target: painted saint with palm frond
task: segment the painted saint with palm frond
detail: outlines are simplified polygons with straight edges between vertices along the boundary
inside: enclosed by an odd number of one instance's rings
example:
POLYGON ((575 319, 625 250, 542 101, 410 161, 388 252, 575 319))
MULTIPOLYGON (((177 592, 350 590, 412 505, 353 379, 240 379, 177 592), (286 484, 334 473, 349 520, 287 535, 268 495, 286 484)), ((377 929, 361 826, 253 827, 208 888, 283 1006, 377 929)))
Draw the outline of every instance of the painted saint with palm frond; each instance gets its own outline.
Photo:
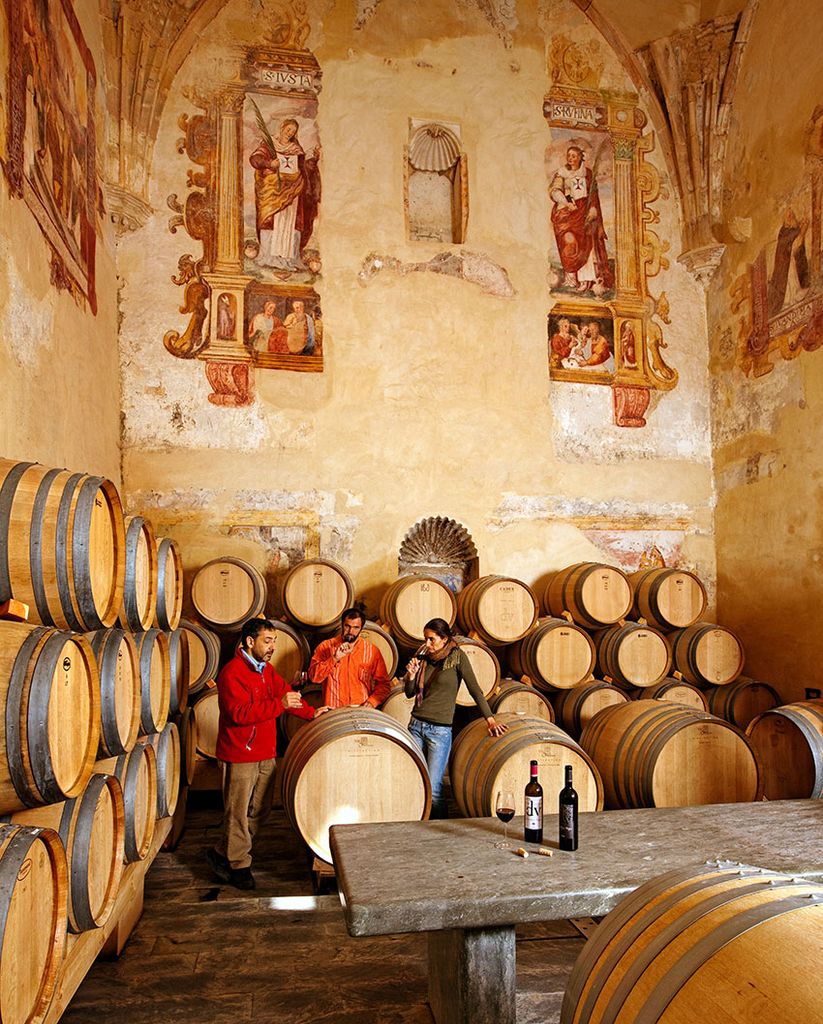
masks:
POLYGON ((299 122, 293 117, 282 118, 273 136, 256 102, 250 97, 261 139, 249 158, 255 173, 255 195, 259 249, 256 258, 257 265, 284 270, 304 269, 302 253, 309 243, 317 213, 320 195, 318 163, 319 153, 306 154, 298 138, 299 122))

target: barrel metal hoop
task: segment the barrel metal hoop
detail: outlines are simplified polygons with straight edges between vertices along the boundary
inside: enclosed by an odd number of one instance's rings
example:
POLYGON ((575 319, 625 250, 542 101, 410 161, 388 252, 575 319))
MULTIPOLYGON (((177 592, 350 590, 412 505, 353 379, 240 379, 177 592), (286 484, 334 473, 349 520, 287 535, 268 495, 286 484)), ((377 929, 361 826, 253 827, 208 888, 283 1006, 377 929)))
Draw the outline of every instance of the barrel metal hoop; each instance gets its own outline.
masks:
POLYGON ((18 484, 23 474, 36 463, 24 462, 16 465, 11 469, 0 487, 0 602, 6 601, 12 597, 9 562, 9 531, 12 507, 18 484))
MULTIPOLYGON (((37 793, 31 789, 23 767, 22 742, 22 719, 21 708, 28 667, 33 652, 44 635, 52 631, 48 628, 40 626, 34 629, 21 645, 10 674, 6 702, 5 718, 7 763, 12 783, 19 798, 27 807, 38 806, 43 802, 37 793)), ((39 660, 32 668, 33 675, 39 668, 39 660)))
POLYGON ((78 484, 85 474, 78 473, 71 475, 66 483, 60 500, 57 517, 57 539, 55 556, 57 589, 63 613, 72 631, 85 632, 85 627, 76 614, 73 603, 68 569, 69 547, 66 541, 69 536, 69 520, 73 495, 78 484))
POLYGON ((88 629, 99 629, 105 626, 98 612, 93 594, 89 544, 91 533, 91 521, 97 493, 104 482, 103 477, 87 477, 81 485, 75 510, 74 524, 72 534, 72 565, 75 591, 81 615, 88 629))
POLYGON ((126 569, 124 587, 124 597, 123 606, 129 627, 136 630, 142 628, 139 617, 136 588, 136 574, 137 556, 140 535, 143 528, 143 518, 135 516, 131 520, 127 529, 125 539, 125 561, 126 569))
POLYGON ((153 628, 144 632, 140 649, 141 707, 141 726, 147 735, 156 731, 154 718, 151 705, 151 665, 152 655, 159 629, 153 628))
POLYGON ((157 733, 157 738, 155 750, 157 773, 157 817, 165 817, 169 815, 169 809, 167 797, 167 775, 169 756, 170 736, 168 723, 161 732, 157 733))
POLYGON ((27 723, 30 756, 34 781, 44 803, 58 802, 66 799, 66 795, 56 783, 48 740, 48 719, 53 680, 60 654, 66 642, 65 634, 57 632, 46 640, 37 663, 36 674, 33 678, 28 700, 27 723), (36 684, 42 680, 41 685, 36 684))
POLYGON ((823 749, 821 749, 821 739, 823 739, 821 732, 815 729, 802 714, 795 711, 789 706, 778 709, 773 709, 772 713, 778 713, 797 727, 808 743, 814 766, 815 778, 813 789, 810 798, 815 799, 820 798, 823 793, 823 749))
POLYGON ((69 929, 73 932, 89 931, 97 927, 91 907, 89 887, 89 861, 91 849, 91 834, 97 805, 101 792, 107 784, 107 776, 95 773, 90 780, 82 796, 77 813, 72 847, 70 881, 70 895, 73 918, 73 923, 70 917, 69 929))
POLYGON ((127 859, 131 862, 139 859, 140 853, 137 847, 135 810, 137 791, 137 779, 140 769, 140 762, 143 755, 142 747, 137 745, 128 753, 121 754, 118 759, 115 773, 120 781, 123 793, 125 817, 125 827, 124 846, 127 859))
POLYGON ((98 655, 101 686, 101 730, 106 750, 113 756, 122 753, 122 739, 118 730, 116 702, 114 696, 116 691, 117 665, 120 647, 125 634, 121 629, 112 629, 94 634, 98 649, 94 651, 98 655), (96 637, 103 637, 102 647, 96 637), (103 685, 110 681, 110 686, 103 685))
POLYGON ((157 549, 158 577, 156 604, 156 615, 159 626, 163 629, 170 629, 170 623, 166 601, 166 564, 171 542, 171 538, 163 538, 160 542, 157 549))
POLYGON ((772 919, 793 911, 823 904, 823 896, 808 895, 801 897, 791 897, 751 908, 724 922, 689 950, 660 980, 645 1001, 638 1014, 634 1024, 656 1024, 670 1003, 692 976, 720 950, 742 934, 772 919))

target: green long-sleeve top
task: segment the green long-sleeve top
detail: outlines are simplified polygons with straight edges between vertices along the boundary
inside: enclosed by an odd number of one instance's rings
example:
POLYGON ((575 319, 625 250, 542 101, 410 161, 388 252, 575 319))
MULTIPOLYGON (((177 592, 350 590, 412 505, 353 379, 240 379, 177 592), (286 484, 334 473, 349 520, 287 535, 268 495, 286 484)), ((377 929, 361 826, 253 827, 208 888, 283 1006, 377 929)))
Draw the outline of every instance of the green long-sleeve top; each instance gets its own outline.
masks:
MULTIPOLYGON (((459 648, 449 653, 443 662, 426 663, 422 702, 414 707, 412 716, 426 722, 439 725, 452 725, 457 695, 462 680, 485 718, 493 718, 491 710, 478 683, 468 656, 459 648)), ((404 678, 404 688, 407 697, 415 696, 416 688, 416 676, 411 679, 404 678)))

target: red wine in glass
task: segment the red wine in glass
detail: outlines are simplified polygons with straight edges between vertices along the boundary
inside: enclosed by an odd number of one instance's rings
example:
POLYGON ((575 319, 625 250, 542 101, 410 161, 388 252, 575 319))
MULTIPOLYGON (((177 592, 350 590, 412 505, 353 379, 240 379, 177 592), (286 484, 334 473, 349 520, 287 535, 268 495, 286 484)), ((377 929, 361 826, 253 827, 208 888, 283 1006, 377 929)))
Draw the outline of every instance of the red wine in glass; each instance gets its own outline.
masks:
POLYGON ((502 842, 494 843, 499 848, 508 848, 509 844, 507 840, 507 826, 514 816, 515 810, 514 794, 510 791, 500 791, 497 796, 495 803, 495 811, 498 818, 504 825, 504 838, 502 842))

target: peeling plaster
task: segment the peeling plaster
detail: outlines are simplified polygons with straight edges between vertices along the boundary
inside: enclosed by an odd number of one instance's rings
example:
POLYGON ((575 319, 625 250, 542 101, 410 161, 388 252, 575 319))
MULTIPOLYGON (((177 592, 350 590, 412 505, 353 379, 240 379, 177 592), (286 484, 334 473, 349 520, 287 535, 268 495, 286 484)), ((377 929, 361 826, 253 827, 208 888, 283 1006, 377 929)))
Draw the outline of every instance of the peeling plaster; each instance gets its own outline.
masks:
POLYGON ((642 504, 620 499, 612 499, 601 501, 583 497, 575 498, 551 495, 545 496, 517 495, 507 491, 486 523, 491 532, 498 532, 517 522, 539 520, 552 520, 566 518, 597 517, 609 519, 649 520, 653 518, 659 520, 692 519, 697 511, 696 507, 677 502, 647 503, 642 504))
POLYGON ((464 250, 459 253, 445 252, 439 253, 426 262, 406 263, 392 256, 370 253, 364 260, 357 278, 362 286, 367 285, 376 274, 386 270, 405 275, 415 272, 429 272, 454 277, 479 286, 483 292, 507 298, 516 294, 506 270, 489 257, 482 254, 471 253, 464 250))
POLYGON ((777 434, 783 408, 790 406, 804 407, 805 396, 800 368, 796 364, 780 360, 767 376, 754 380, 745 379, 736 369, 711 379, 712 404, 715 411, 715 443, 718 448, 729 444, 750 433, 777 434))
POLYGON ((31 368, 36 366, 45 344, 51 340, 55 331, 54 311, 55 295, 50 291, 45 300, 34 302, 30 293, 22 282, 20 273, 15 263, 11 248, 6 240, 0 238, 0 266, 4 267, 8 288, 8 294, 5 304, 0 303, 0 333, 8 346, 13 357, 22 367, 31 368))

